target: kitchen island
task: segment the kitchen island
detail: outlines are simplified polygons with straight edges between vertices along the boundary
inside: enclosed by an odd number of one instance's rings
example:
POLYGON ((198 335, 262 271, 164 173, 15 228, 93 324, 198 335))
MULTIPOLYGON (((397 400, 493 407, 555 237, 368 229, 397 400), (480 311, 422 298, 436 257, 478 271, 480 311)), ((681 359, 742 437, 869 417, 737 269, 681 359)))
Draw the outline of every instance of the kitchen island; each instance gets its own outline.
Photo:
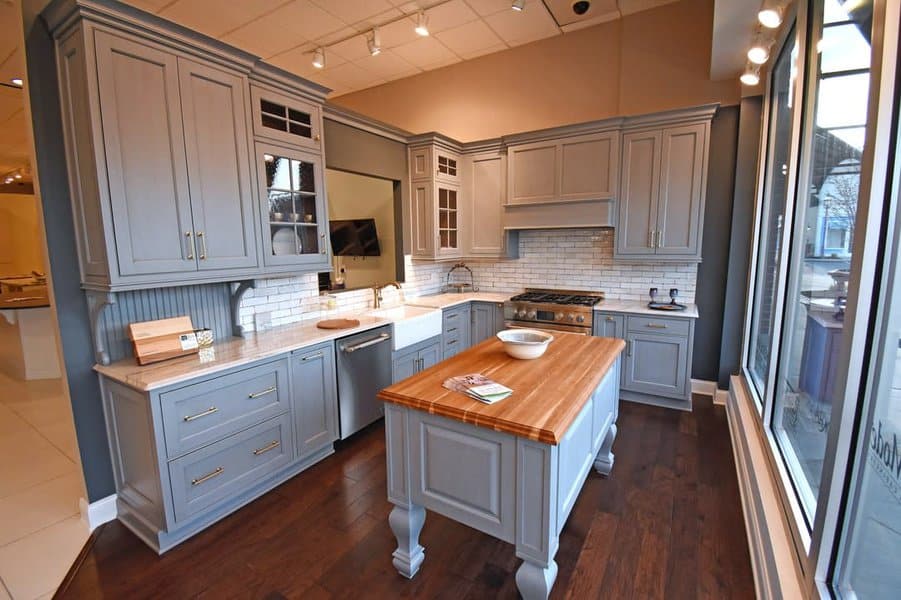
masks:
POLYGON ((616 434, 622 340, 558 333, 543 357, 533 361, 508 358, 499 340, 493 338, 380 392, 379 398, 385 402, 388 498, 394 505, 388 520, 399 546, 393 554, 393 564, 404 577, 413 578, 424 560, 424 550, 418 540, 428 509, 515 545, 516 555, 524 561, 516 573, 516 584, 524 599, 547 598, 557 576, 556 554, 560 534, 592 465, 601 475, 609 475, 613 465, 611 447, 616 434), (512 396, 489 406, 441 387, 447 377, 480 373, 514 390, 512 396))

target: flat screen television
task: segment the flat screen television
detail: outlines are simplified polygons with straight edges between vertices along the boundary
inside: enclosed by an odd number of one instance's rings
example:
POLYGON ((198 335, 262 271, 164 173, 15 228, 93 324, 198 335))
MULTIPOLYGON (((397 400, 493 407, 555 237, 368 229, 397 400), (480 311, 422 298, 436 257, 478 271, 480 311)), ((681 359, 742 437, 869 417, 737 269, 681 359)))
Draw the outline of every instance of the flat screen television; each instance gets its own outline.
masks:
POLYGON ((375 222, 372 218, 362 219, 333 220, 329 221, 332 250, 334 256, 380 256, 380 251, 375 222))

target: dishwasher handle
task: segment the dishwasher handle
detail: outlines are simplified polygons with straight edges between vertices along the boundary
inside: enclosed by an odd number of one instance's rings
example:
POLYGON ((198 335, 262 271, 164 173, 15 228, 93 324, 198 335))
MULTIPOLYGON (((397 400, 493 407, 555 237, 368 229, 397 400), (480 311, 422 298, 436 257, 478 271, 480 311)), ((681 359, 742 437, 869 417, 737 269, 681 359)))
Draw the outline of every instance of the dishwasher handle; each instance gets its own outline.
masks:
POLYGON ((346 353, 352 353, 358 350, 384 342, 391 338, 390 334, 383 333, 376 337, 360 343, 352 345, 341 345, 340 350, 346 353))

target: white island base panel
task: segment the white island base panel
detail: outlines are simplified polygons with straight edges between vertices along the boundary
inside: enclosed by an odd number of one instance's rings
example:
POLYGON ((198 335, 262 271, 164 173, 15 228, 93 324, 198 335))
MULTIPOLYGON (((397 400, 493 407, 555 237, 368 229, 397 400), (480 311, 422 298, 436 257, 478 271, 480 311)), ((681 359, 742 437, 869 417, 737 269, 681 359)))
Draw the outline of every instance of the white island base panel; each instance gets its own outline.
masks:
POLYGON ((425 558, 424 548, 419 544, 419 536, 426 519, 426 510, 433 511, 514 545, 517 556, 524 561, 515 574, 519 593, 527 600, 548 598, 557 576, 557 565, 554 560, 559 544, 559 535, 592 467, 605 476, 610 473, 614 460, 611 447, 616 435, 619 396, 620 362, 618 358, 567 431, 559 445, 551 445, 453 420, 397 404, 386 404, 386 430, 388 498, 395 506, 389 516, 389 524, 399 544, 393 555, 393 565, 407 579, 415 576, 425 558))
POLYGON ((56 322, 50 307, 35 307, 19 309, 0 309, 0 316, 5 322, 0 327, 10 330, 15 329, 15 333, 3 331, 5 340, 16 337, 18 344, 10 342, 10 354, 6 359, 12 370, 10 375, 18 379, 31 380, 60 378, 61 374, 57 353, 56 340, 56 322))

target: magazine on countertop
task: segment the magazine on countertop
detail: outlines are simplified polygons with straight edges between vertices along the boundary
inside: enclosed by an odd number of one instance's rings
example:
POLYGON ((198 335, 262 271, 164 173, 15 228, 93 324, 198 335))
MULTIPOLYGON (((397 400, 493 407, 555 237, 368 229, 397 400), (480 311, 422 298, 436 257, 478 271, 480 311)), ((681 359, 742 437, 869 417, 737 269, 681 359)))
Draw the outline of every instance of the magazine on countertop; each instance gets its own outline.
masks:
POLYGON ((512 394, 514 391, 490 379, 481 374, 477 373, 467 375, 452 377, 446 380, 442 385, 447 389, 463 393, 474 399, 487 404, 492 404, 506 398, 512 394))

